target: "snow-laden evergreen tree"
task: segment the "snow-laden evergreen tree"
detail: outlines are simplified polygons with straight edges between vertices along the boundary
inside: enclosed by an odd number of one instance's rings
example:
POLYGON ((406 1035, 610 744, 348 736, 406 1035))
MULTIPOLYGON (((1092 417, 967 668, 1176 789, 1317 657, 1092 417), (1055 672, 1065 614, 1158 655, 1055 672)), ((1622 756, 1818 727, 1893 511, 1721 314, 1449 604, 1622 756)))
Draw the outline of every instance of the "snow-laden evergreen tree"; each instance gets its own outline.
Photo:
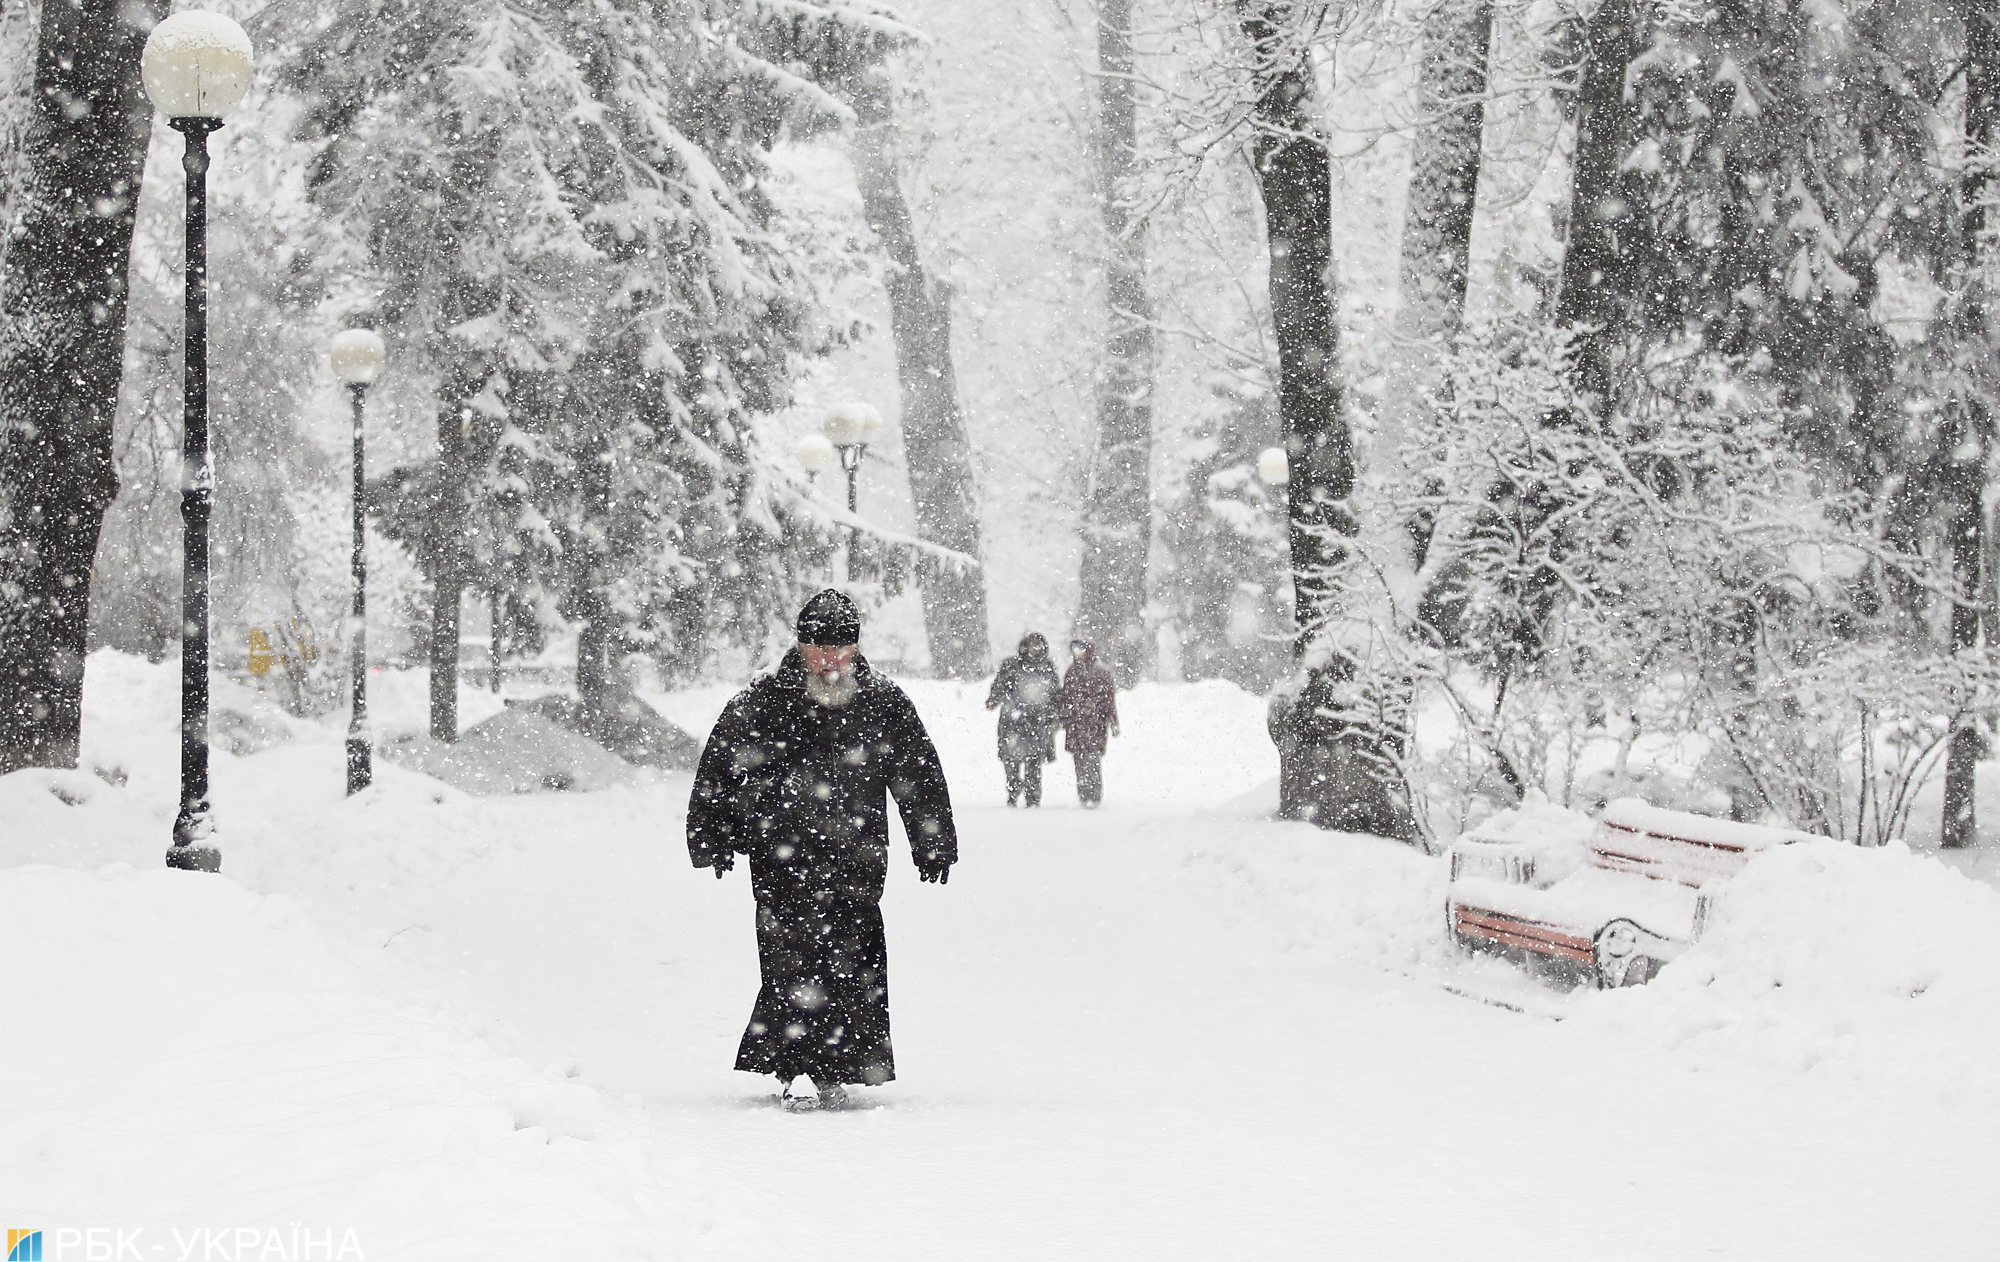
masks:
MULTIPOLYGON (((1918 462, 1894 379, 1900 352, 1878 304, 1900 271, 1943 275, 1957 255, 1953 184, 1943 162, 1948 102, 1963 69, 1964 36, 1949 7, 1926 0, 1804 6, 1777 0, 1742 0, 1710 10, 1606 0, 1588 18, 1578 82, 1578 138, 1557 322, 1582 331, 1577 360, 1588 393, 1608 395, 1616 365, 1690 338, 1782 387, 1793 439, 1842 469, 1852 484, 1876 494, 1918 462)), ((1907 493, 1928 497, 1930 489, 1905 483, 1907 493)))
POLYGON ((761 6, 717 0, 627 0, 583 6, 527 0, 295 0, 263 14, 262 29, 311 33, 280 48, 279 82, 305 99, 304 133, 320 144, 311 193, 328 218, 329 288, 345 283, 345 309, 380 326, 402 371, 425 371, 436 383, 439 460, 383 478, 379 505, 391 532, 419 546, 435 584, 434 734, 456 733, 445 699, 456 671, 454 612, 464 582, 581 625, 577 681, 587 709, 615 704, 616 660, 639 651, 684 674, 730 646, 753 652, 796 604, 816 524, 756 432, 755 417, 785 404, 796 358, 826 346, 813 278, 764 188, 765 152, 787 119, 837 108, 824 92, 752 52, 739 36, 761 6))

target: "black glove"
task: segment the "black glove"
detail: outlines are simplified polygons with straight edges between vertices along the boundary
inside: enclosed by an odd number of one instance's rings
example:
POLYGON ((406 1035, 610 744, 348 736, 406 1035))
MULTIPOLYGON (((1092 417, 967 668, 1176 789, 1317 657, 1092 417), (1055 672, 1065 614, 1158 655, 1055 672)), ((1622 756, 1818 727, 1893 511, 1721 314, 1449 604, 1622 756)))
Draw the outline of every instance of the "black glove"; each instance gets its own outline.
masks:
POLYGON ((722 878, 726 873, 733 869, 735 860, 733 853, 721 852, 711 856, 711 865, 718 880, 722 878))
POLYGON ((918 864, 920 882, 948 883, 949 872, 951 865, 946 862, 935 860, 918 864))

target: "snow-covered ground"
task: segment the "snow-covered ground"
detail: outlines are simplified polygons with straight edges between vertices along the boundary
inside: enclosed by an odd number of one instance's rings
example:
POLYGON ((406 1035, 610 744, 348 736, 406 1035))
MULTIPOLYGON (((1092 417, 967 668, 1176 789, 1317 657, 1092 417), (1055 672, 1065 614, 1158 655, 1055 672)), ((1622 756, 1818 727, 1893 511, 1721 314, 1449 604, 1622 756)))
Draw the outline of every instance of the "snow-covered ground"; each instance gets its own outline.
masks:
MULTIPOLYGON (((162 870, 175 793, 175 669, 100 653, 89 664, 84 769, 0 778, 0 1004, 0 1178, 10 1224, 43 1227, 49 1257, 85 1257, 84 1230, 124 1231, 148 1259, 223 1237, 221 1257, 614 1258, 1985 1258, 2000 1227, 1990 1179, 2000 1159, 2000 895, 1920 855, 1815 844, 1755 861, 1708 938, 1641 990, 1577 996, 1561 1022, 1470 1002, 1443 987, 1469 970, 1443 948, 1441 863, 1400 845, 1268 820, 1275 764, 1257 700, 1223 685, 1146 686, 1126 695, 1102 812, 1078 811, 1066 761, 1052 768, 1046 809, 1007 811, 981 687, 912 684, 953 780, 964 856, 948 887, 920 886, 900 855, 886 896, 899 1079, 850 1113, 791 1116, 771 1106, 771 1084, 728 1069, 757 982, 747 881, 690 870, 680 835, 687 777, 649 777, 605 792, 476 798, 379 762, 375 788, 343 799, 339 727, 289 722, 232 685, 217 690, 240 755, 216 755, 222 878, 162 870)), ((385 730, 417 723, 418 689, 390 676, 374 692, 385 730)), ((658 700, 699 733, 727 696, 714 688, 658 700)), ((468 723, 496 707, 468 691, 468 723)))

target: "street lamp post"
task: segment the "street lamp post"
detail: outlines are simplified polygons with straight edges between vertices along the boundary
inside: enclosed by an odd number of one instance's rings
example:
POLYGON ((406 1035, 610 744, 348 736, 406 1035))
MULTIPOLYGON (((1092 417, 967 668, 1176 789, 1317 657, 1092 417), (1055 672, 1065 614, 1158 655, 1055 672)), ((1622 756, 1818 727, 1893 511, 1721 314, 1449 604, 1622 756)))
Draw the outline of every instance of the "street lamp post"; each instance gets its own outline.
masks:
POLYGON ((181 776, 179 805, 166 862, 172 868, 213 872, 220 867, 209 797, 209 526, 214 480, 208 445, 206 360, 207 340, 206 178, 209 162, 207 139, 250 86, 253 48, 243 30, 228 18, 209 12, 183 11, 154 26, 142 54, 142 79, 149 99, 185 137, 186 209, 184 428, 181 511, 184 523, 181 776))
MULTIPOLYGON (((850 514, 858 514, 858 473, 867 448, 882 428, 883 420, 878 410, 866 403, 848 403, 836 407, 828 412, 822 423, 822 432, 836 452, 847 479, 847 507, 850 514)), ((859 539, 859 527, 852 527, 849 534, 847 570, 847 578, 853 578, 854 555, 859 539)))
POLYGON ((883 422, 880 412, 866 403, 848 403, 832 409, 823 420, 822 431, 838 454, 839 462, 847 477, 847 507, 851 513, 858 511, 857 475, 867 447, 881 430, 883 422))
POLYGON ((500 694, 503 686, 503 612, 505 602, 499 590, 489 591, 489 636, 490 692, 500 694))
POLYGON ((365 584, 366 580, 365 539, 364 422, 366 388, 376 380, 386 359, 383 339, 368 329, 349 329, 335 336, 329 345, 329 361, 336 375, 349 387, 352 399, 353 431, 352 543, 351 566, 353 586, 352 615, 353 624, 351 717, 346 739, 347 794, 356 794, 372 782, 372 744, 367 717, 366 684, 367 677, 365 584))

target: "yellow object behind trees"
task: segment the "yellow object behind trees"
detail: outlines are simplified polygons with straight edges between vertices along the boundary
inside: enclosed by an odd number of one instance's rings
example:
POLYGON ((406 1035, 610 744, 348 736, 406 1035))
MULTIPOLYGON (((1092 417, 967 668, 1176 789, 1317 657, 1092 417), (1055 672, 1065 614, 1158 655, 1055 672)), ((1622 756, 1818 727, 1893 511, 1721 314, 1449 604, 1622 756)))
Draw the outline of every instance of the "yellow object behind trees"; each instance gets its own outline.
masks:
POLYGON ((275 663, 275 656, 267 633, 262 628, 250 627, 248 633, 248 651, 247 666, 250 674, 261 678, 269 673, 275 663))

